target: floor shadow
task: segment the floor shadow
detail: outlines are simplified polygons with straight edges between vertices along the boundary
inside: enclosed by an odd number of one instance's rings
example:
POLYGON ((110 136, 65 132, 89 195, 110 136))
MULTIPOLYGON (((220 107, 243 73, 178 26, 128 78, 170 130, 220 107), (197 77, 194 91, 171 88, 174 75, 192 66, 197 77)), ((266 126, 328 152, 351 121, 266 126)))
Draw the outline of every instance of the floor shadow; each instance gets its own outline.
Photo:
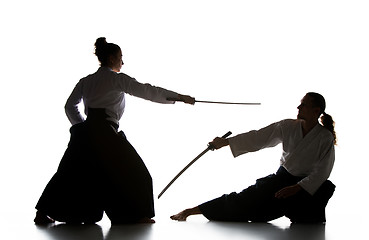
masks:
POLYGON ((318 240, 325 240, 325 224, 291 224, 291 225, 288 230, 287 228, 288 239, 297 239, 298 235, 298 239, 302 239, 311 240, 311 239, 318 240))
POLYGON ((176 239, 187 239, 200 238, 200 239, 217 237, 217 239, 229 239, 236 240, 241 239, 288 240, 325 240, 325 224, 292 224, 283 228, 271 223, 246 223, 224 222, 218 222, 210 221, 210 222, 198 224, 174 225, 159 225, 147 224, 125 225, 111 225, 105 236, 100 225, 75 225, 59 224, 46 227, 37 227, 40 231, 50 239, 55 240, 137 240, 150 239, 159 239, 166 235, 171 236, 176 236, 176 239), (162 230, 167 228, 163 234, 162 230))
POLYGON ((137 240, 150 239, 152 236, 152 224, 136 224, 134 225, 115 225, 111 226, 105 238, 105 240, 137 240))
POLYGON ((137 240, 150 239, 152 236, 152 224, 121 225, 115 225, 111 226, 107 233, 105 237, 104 236, 101 226, 96 224, 88 225, 80 224, 82 225, 58 224, 57 225, 41 226, 37 226, 38 230, 39 230, 48 236, 48 238, 55 240, 118 240, 137 240))
POLYGON ((297 240, 295 239, 304 240, 325 240, 325 224, 292 224, 286 228, 281 228, 273 224, 267 223, 250 223, 218 222, 209 222, 208 224, 217 231, 222 232, 222 235, 229 235, 230 238, 235 239, 241 238, 246 236, 257 239, 261 239, 286 240, 297 240))
POLYGON ((102 229, 99 225, 95 224, 88 225, 80 224, 82 225, 59 224, 55 225, 45 226, 42 227, 38 226, 37 228, 47 235, 48 235, 50 239, 57 240, 104 240, 104 237, 102 229))

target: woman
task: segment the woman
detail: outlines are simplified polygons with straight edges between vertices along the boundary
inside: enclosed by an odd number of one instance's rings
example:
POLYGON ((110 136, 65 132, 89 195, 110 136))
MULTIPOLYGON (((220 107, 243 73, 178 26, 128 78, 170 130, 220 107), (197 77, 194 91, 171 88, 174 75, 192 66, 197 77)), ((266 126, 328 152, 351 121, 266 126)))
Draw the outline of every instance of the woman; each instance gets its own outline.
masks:
POLYGON ((129 143, 122 131, 118 132, 119 122, 125 107, 125 93, 159 103, 175 103, 167 100, 168 98, 180 100, 190 104, 194 104, 194 98, 148 84, 143 84, 123 73, 119 73, 123 64, 121 48, 117 45, 112 43, 107 43, 105 38, 97 38, 95 45, 95 53, 102 66, 96 72, 80 80, 75 87, 65 105, 66 115, 72 124, 71 131, 71 138, 67 149, 61 161, 57 171, 46 187, 36 206, 37 212, 35 220, 36 224, 51 223, 55 220, 70 223, 93 223, 101 220, 104 210, 113 224, 126 223, 154 223, 154 206, 152 190, 152 179, 144 163, 133 147, 129 143), (78 110, 78 104, 83 100, 87 119, 85 120, 78 110))
POLYGON ((210 144, 217 149, 229 145, 234 157, 249 152, 253 152, 282 143, 283 151, 280 161, 281 165, 276 173, 257 180, 255 185, 251 186, 239 193, 227 194, 193 208, 187 209, 171 217, 174 220, 185 221, 187 217, 196 214, 202 214, 210 220, 229 221, 256 221, 267 222, 286 215, 293 222, 325 222, 325 207, 329 199, 333 194, 335 187, 328 179, 333 167, 335 156, 334 146, 336 142, 336 137, 334 129, 334 123, 331 116, 325 113, 326 104, 322 95, 310 92, 305 95, 298 107, 298 114, 297 119, 288 119, 270 125, 257 131, 250 131, 228 139, 216 138, 210 144))

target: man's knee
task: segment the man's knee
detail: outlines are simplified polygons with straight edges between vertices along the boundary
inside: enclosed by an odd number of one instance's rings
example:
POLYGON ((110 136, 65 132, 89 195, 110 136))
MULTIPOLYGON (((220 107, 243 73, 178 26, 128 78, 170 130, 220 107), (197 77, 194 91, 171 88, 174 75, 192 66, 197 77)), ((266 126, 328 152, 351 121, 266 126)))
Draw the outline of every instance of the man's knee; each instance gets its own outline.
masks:
POLYGON ((305 191, 295 197, 291 197, 291 199, 287 200, 285 210, 285 216, 289 218, 291 222, 308 223, 326 222, 325 208, 330 198, 332 197, 335 190, 335 185, 331 181, 327 180, 322 185, 313 196, 310 195, 305 191))

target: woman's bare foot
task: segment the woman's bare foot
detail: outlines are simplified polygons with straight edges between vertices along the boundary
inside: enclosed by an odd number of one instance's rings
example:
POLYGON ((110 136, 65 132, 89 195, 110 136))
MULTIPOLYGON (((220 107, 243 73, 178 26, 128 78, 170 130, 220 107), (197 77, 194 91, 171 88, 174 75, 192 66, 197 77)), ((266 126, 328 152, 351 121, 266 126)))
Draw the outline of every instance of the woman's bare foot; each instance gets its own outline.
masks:
POLYGON ((155 220, 150 218, 145 217, 145 218, 140 219, 137 223, 155 223, 155 220))
POLYGON ((50 224, 55 222, 56 221, 44 214, 39 211, 36 212, 36 216, 34 220, 34 221, 36 225, 45 225, 50 224))
POLYGON ((189 216, 197 214, 201 214, 201 212, 199 208, 197 207, 193 207, 195 208, 192 208, 184 210, 181 212, 177 214, 170 217, 173 220, 182 221, 186 221, 187 217, 189 217, 189 216))

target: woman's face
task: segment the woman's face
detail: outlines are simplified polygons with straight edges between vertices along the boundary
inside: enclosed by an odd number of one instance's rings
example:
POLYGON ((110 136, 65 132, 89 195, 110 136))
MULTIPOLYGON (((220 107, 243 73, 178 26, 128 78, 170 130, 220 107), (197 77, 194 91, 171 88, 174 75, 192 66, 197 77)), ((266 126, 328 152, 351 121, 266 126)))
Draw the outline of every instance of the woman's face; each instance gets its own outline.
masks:
POLYGON ((114 72, 120 72, 121 69, 124 63, 123 62, 122 57, 122 53, 120 49, 115 56, 111 56, 111 61, 112 65, 110 66, 111 68, 114 72))

